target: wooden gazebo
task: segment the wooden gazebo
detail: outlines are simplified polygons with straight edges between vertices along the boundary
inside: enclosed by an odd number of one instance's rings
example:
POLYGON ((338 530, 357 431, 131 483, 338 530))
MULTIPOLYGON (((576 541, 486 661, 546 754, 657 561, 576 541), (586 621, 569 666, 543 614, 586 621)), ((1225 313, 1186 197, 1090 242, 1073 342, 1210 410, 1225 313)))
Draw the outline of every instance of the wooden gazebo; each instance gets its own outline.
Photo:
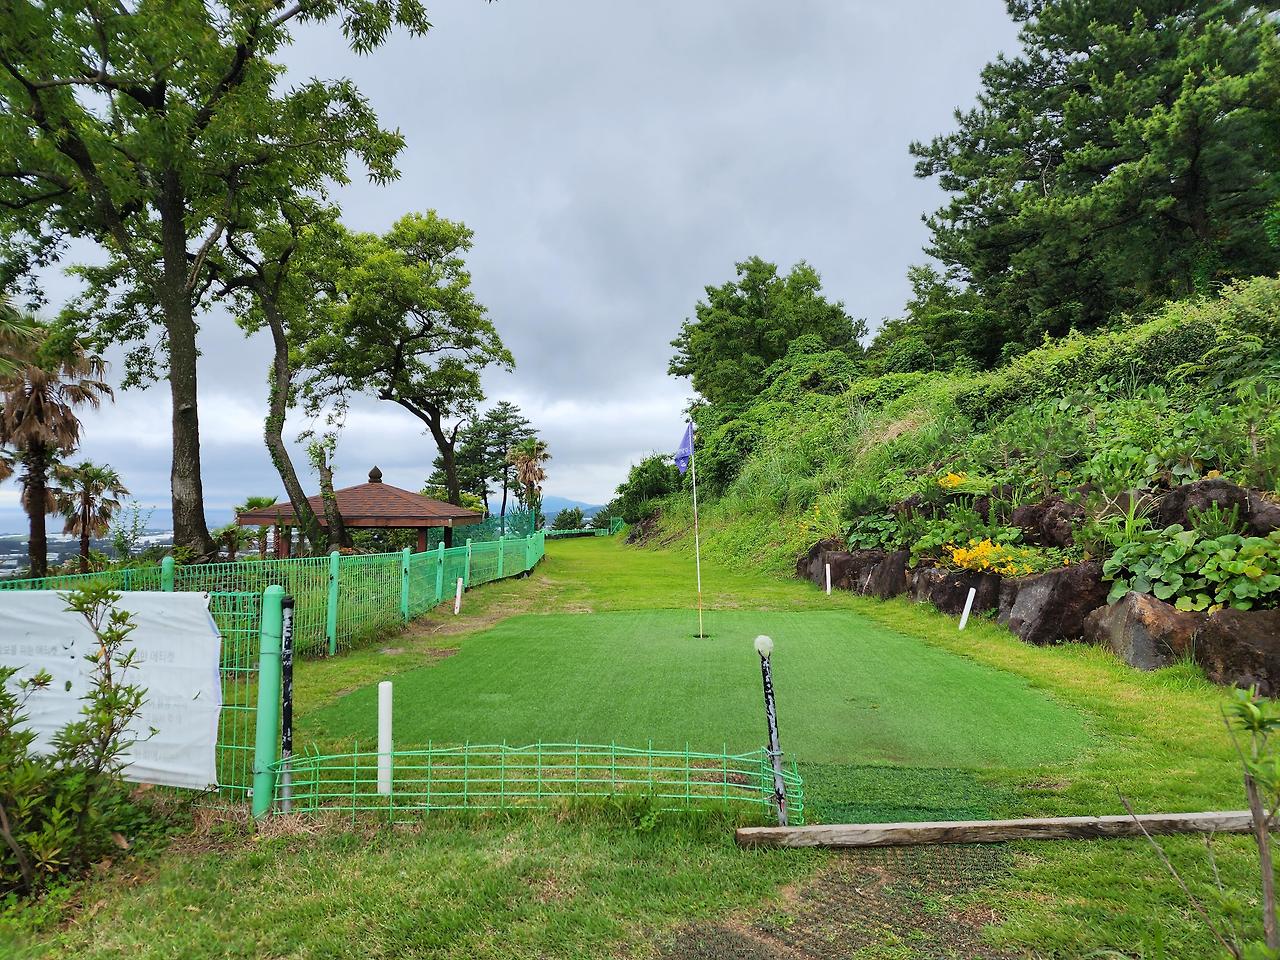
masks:
MULTIPOLYGON (((421 553, 427 550, 428 530, 433 527, 443 528, 445 547, 453 545, 453 528, 479 523, 484 519, 480 513, 383 483, 381 471, 375 466, 369 473, 369 482, 333 491, 344 525, 350 529, 373 528, 415 528, 418 534, 417 549, 421 553)), ((287 499, 268 507, 243 512, 237 515, 237 524, 241 526, 275 526, 276 556, 289 557, 293 528, 299 525, 291 504, 287 499)), ((319 494, 307 499, 321 527, 326 528, 324 505, 319 494)))

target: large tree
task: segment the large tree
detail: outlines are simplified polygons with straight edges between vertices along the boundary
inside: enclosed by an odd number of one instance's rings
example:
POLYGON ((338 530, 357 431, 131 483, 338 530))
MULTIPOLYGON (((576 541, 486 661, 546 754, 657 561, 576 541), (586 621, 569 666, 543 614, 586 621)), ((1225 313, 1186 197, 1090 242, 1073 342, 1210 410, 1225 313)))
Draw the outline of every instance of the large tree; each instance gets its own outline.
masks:
POLYGON ((803 334, 817 335, 828 347, 861 353, 859 338, 867 333, 865 321, 852 319, 841 302, 830 302, 822 295, 820 275, 804 261, 796 264, 786 276, 780 276, 776 265, 755 256, 736 265, 737 278, 719 286, 706 286, 706 300, 697 302, 694 319, 686 319, 672 345, 677 349, 668 366, 671 375, 691 377, 693 388, 705 399, 716 404, 738 405, 752 399, 765 385, 763 374, 771 364, 785 355, 792 340, 803 334))
POLYGON ((423 424, 436 445, 450 503, 461 504, 461 490, 456 459, 456 446, 460 430, 472 417, 483 396, 479 374, 489 366, 512 369, 514 360, 472 289, 464 255, 472 247, 472 231, 460 222, 450 221, 432 212, 403 216, 386 235, 360 234, 355 239, 356 254, 346 272, 336 280, 334 300, 317 306, 315 326, 301 352, 306 372, 302 390, 313 410, 328 403, 341 403, 353 393, 366 392, 405 409, 423 424))
MULTIPOLYGON (((1267 238, 1266 212, 1280 196, 1280 61, 1272 5, 1232 0, 1008 0, 1009 14, 1021 25, 1019 53, 1000 57, 983 70, 977 107, 957 114, 957 130, 912 148, 920 177, 934 177, 953 198, 927 221, 933 239, 927 251, 944 264, 953 285, 978 291, 985 303, 979 315, 962 305, 984 328, 980 340, 1008 342, 1007 353, 1036 345, 1043 337, 1097 326, 1119 311, 1133 311, 1228 279, 1280 270, 1280 249, 1267 238)), ((928 327, 940 314, 927 308, 918 318, 928 327)), ((992 350, 980 343, 981 359, 990 362, 992 350)), ((954 320, 954 303, 941 305, 954 320)))
POLYGON ((290 39, 291 25, 337 19, 353 48, 364 53, 381 43, 396 24, 418 33, 428 28, 419 0, 174 0, 164 3, 104 4, 91 0, 11 0, 0 5, 0 217, 7 241, 3 280, 55 259, 71 237, 97 241, 107 262, 82 271, 89 284, 86 311, 103 339, 141 342, 126 368, 126 383, 151 376, 157 355, 166 366, 172 404, 172 500, 175 542, 207 555, 214 550, 203 512, 196 368, 198 318, 211 290, 210 257, 244 202, 346 179, 348 150, 356 150, 375 178, 392 176, 391 157, 401 144, 398 135, 380 131, 365 101, 348 81, 311 80, 282 91, 282 68, 271 60, 290 39))

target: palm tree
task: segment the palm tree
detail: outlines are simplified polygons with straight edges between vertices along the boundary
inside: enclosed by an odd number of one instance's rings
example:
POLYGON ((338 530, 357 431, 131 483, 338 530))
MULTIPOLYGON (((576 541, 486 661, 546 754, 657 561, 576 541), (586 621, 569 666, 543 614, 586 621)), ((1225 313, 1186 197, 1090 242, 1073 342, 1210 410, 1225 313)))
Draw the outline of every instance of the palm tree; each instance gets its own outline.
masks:
POLYGON ((508 450, 507 460, 515 468, 517 479, 524 487, 526 504, 531 511, 532 519, 532 529, 536 531, 539 527, 539 512, 541 501, 541 486, 547 475, 543 464, 552 459, 546 443, 539 438, 529 437, 508 450))
POLYGON ((223 526, 210 532, 215 543, 226 548, 228 561, 236 561, 239 552, 250 539, 250 532, 245 528, 233 521, 223 526))
MULTIPOLYGON (((251 496, 235 510, 237 515, 249 511, 268 508, 274 505, 276 501, 274 497, 256 496, 251 496)), ((266 559, 269 527, 265 526, 258 526, 255 539, 260 559, 266 559)))
POLYGON ((103 396, 114 396, 110 387, 103 379, 105 364, 99 357, 88 354, 77 341, 49 358, 40 357, 38 349, 25 352, 19 356, 16 370, 0 377, 0 444, 13 449, 11 461, 22 466, 22 502, 30 521, 29 556, 32 577, 41 577, 47 574, 47 553, 46 514, 57 509, 56 499, 48 484, 49 473, 59 454, 76 448, 80 437, 80 423, 74 409, 84 404, 96 409, 103 396))
POLYGON ((34 325, 30 318, 24 316, 12 306, 4 295, 0 293, 0 377, 12 375, 19 367, 24 357, 28 357, 34 345, 33 341, 34 325))
POLYGON ((120 497, 129 494, 116 471, 108 465, 98 465, 85 461, 73 466, 57 465, 54 472, 59 486, 56 496, 58 509, 66 519, 64 533, 78 535, 80 540, 79 567, 81 573, 89 572, 90 541, 92 537, 102 537, 109 531, 112 519, 121 506, 120 497))

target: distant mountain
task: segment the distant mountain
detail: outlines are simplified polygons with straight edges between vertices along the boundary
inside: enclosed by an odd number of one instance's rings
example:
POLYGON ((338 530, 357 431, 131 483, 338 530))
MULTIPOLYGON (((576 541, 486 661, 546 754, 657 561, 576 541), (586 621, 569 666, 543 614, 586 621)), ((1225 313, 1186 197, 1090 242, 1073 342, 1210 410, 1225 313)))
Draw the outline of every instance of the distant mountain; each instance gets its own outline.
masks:
POLYGON ((577 507, 581 509, 586 517, 591 517, 604 506, 596 505, 554 496, 546 496, 543 501, 542 508, 542 513, 552 521, 560 511, 577 507))
MULTIPOLYGON (((553 521, 560 511, 576 507, 582 509, 585 517, 590 518, 604 505, 592 504, 552 495, 548 495, 543 498, 542 513, 549 523, 553 521)), ((499 498, 490 502, 490 511, 495 514, 500 510, 501 502, 499 498)), ((512 507, 512 501, 507 506, 512 507)))

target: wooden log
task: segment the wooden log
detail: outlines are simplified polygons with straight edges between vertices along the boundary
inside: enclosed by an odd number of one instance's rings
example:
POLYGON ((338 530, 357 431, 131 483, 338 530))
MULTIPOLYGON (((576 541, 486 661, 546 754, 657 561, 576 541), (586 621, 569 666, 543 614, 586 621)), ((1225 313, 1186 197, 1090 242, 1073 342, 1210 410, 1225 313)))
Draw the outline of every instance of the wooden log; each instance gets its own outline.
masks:
POLYGON ((997 842, 1021 839, 1087 839, 1143 836, 1143 828, 1152 835, 1183 833, 1252 833, 1252 819, 1248 811, 1213 812, 1098 816, 978 821, 911 822, 870 824, 816 825, 792 827, 748 827, 737 829, 736 838, 740 846, 857 848, 868 847, 997 842))

